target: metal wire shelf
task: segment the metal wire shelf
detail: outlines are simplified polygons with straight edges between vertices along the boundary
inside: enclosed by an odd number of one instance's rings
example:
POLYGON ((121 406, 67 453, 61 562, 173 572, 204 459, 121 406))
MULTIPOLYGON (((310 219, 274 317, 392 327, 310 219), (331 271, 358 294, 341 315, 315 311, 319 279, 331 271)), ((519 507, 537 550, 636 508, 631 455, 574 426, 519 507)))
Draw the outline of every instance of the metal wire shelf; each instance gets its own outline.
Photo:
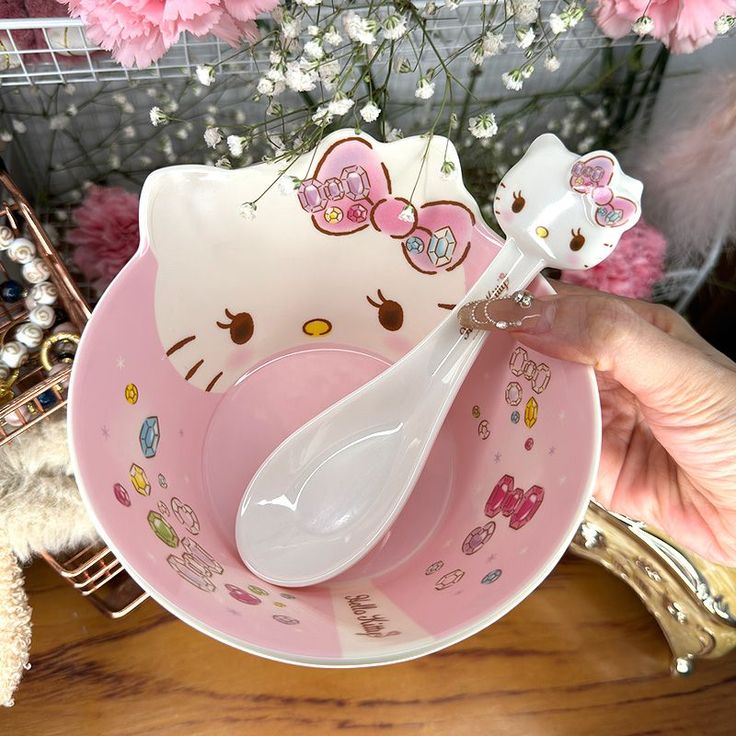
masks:
MULTIPOLYGON (((197 37, 185 33, 162 58, 146 69, 126 69, 87 38, 81 20, 67 18, 31 18, 27 19, 0 20, 0 86, 16 86, 105 82, 127 82, 174 79, 193 76, 195 68, 202 64, 217 64, 219 75, 256 75, 261 64, 268 64, 268 48, 234 50, 214 36, 197 37), (24 48, 17 37, 20 31, 37 31, 43 41, 24 48)), ((481 0, 468 0, 451 13, 441 13, 426 20, 427 26, 435 38, 434 47, 437 51, 453 51, 476 38, 482 29, 480 16, 481 0)), ((592 50, 604 47, 630 45, 631 38, 613 41, 602 35, 593 21, 586 18, 573 29, 560 37, 555 44, 557 51, 592 50)), ((523 57, 524 51, 513 44, 513 22, 506 28, 507 42, 504 57, 523 57)), ((548 13, 560 4, 556 0, 543 0, 542 9, 548 13)), ((654 44, 654 39, 649 38, 639 42, 654 44)))

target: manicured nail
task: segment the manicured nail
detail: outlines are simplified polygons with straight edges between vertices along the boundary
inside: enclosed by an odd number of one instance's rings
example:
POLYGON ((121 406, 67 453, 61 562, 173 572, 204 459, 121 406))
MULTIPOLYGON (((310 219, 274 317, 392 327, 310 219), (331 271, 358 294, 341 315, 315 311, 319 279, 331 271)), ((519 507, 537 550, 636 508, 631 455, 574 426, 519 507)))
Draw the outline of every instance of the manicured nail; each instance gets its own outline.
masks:
POLYGON ((469 303, 462 308, 459 314, 459 320, 462 326, 471 329, 496 329, 504 331, 531 333, 537 333, 548 332, 551 328, 556 308, 556 302, 554 298, 544 298, 533 299, 530 305, 525 307, 512 297, 508 298, 476 301, 469 303))

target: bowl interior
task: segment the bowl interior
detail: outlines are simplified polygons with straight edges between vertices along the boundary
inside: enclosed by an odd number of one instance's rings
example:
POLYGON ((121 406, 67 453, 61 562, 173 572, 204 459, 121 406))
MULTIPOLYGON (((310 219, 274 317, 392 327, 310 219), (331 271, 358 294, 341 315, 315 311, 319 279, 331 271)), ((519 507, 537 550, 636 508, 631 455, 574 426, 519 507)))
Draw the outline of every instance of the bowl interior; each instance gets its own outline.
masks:
MULTIPOLYGON (((480 221, 471 230, 473 259, 453 273, 421 274, 384 234, 369 230, 339 240, 312 227, 305 212, 286 195, 278 202, 253 224, 227 218, 243 192, 229 193, 239 172, 218 172, 202 167, 173 167, 160 200, 143 197, 152 214, 141 250, 103 297, 85 334, 75 363, 70 404, 70 433, 78 480, 88 506, 107 542, 142 586, 181 619, 222 641, 264 656, 312 665, 359 665, 398 661, 433 651, 468 636, 499 617, 538 585, 565 549, 584 510, 596 468, 600 432, 595 384, 590 370, 535 354, 501 333, 490 338, 455 402, 415 491, 393 527, 366 558, 333 581, 309 588, 283 589, 260 581, 244 567, 236 551, 234 528, 237 507, 249 479, 275 446, 297 427, 401 357, 442 318, 497 252, 499 241, 480 221), (195 259, 190 249, 205 241, 212 245, 195 259)), ((533 289, 549 291, 540 280, 533 289)))

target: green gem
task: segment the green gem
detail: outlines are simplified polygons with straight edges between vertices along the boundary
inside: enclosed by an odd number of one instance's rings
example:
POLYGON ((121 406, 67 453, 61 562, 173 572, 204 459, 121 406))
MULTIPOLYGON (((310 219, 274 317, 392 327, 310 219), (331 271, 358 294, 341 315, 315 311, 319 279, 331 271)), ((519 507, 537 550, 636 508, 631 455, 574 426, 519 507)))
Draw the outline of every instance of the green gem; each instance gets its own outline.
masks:
POLYGON ((168 546, 173 548, 177 547, 179 543, 179 539, 177 534, 173 527, 158 513, 154 511, 150 511, 147 518, 150 526, 158 538, 168 546))

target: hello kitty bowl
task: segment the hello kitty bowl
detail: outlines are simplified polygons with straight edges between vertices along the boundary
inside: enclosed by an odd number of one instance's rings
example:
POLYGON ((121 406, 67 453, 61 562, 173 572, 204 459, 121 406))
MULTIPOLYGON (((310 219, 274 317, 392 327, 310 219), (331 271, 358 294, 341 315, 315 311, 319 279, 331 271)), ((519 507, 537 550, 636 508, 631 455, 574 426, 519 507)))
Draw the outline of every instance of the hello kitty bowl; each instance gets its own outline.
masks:
MULTIPOLYGON (((337 578, 314 587, 282 589, 257 579, 241 562, 235 542, 235 516, 248 481, 272 450, 295 429, 405 354, 442 319, 494 257, 502 241, 482 222, 477 205, 462 185, 456 152, 442 138, 412 138, 388 144, 339 130, 281 174, 273 163, 232 171, 202 166, 177 166, 157 171, 146 180, 141 198, 141 248, 101 299, 83 336, 74 365, 69 406, 70 441, 77 479, 88 509, 107 543, 141 586, 177 617, 220 641, 267 658, 313 666, 364 666, 408 660, 453 644, 489 625, 525 598, 550 572, 571 540, 584 513, 596 474, 600 443, 598 395, 592 370, 539 355, 500 333, 489 339, 453 405, 413 495, 383 540, 365 558, 337 578), (255 218, 242 217, 240 204, 258 199, 255 218), (413 218, 399 217, 410 197, 416 208, 413 218), (450 179, 439 175, 444 160, 456 165, 450 179)), ((512 213, 513 194, 500 189, 496 208, 512 213)), ((539 278, 531 290, 548 294, 552 289, 539 278)))

